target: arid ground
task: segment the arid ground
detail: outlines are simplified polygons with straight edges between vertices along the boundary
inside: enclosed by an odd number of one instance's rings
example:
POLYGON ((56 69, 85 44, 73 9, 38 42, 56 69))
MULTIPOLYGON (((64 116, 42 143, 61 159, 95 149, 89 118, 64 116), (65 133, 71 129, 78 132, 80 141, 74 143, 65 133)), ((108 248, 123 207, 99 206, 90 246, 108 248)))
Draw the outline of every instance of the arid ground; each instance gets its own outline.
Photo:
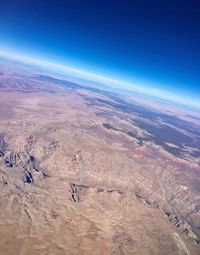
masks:
POLYGON ((77 254, 106 255, 110 254, 167 255, 200 255, 200 116, 198 112, 137 94, 123 94, 118 91, 81 81, 72 81, 38 71, 20 70, 19 65, 1 61, 0 66, 0 255, 54 255, 77 254))

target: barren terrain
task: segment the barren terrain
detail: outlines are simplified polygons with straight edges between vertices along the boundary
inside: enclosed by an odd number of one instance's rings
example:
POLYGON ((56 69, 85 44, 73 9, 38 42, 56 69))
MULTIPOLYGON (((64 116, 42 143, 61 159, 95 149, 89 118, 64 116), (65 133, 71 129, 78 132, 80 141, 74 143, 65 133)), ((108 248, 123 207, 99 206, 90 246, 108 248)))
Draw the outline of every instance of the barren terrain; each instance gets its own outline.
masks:
POLYGON ((77 83, 34 72, 21 71, 13 65, 8 65, 2 61, 0 67, 0 206, 0 254, 30 255, 101 254, 154 254, 200 255, 200 117, 198 112, 173 106, 165 102, 146 100, 138 95, 131 96, 121 95, 115 91, 105 90, 97 86, 88 86, 77 81, 77 83))

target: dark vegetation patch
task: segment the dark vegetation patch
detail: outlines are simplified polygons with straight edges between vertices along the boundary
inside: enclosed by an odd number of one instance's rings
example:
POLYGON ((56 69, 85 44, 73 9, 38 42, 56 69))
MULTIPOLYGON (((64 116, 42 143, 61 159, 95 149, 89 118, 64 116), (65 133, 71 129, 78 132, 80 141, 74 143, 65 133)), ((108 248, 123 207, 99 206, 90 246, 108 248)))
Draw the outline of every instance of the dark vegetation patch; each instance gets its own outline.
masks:
POLYGON ((191 154, 194 157, 200 157, 200 128, 196 125, 187 121, 181 119, 176 116, 172 115, 165 114, 154 111, 142 106, 127 102, 117 94, 112 92, 107 91, 81 85, 63 80, 56 79, 48 76, 40 75, 36 78, 42 81, 51 82, 65 86, 68 88, 86 90, 101 95, 106 96, 106 99, 95 98, 88 96, 80 94, 87 102, 87 105, 91 107, 94 106, 99 106, 106 105, 113 108, 116 111, 124 113, 133 114, 142 117, 133 120, 133 125, 136 125, 146 131, 150 134, 144 138, 139 137, 134 133, 131 130, 127 132, 116 128, 107 123, 103 124, 105 128, 110 129, 117 130, 125 133, 131 137, 137 138, 140 144, 144 141, 152 141, 156 144, 162 146, 165 150, 174 155, 182 158, 185 152, 184 146, 188 146, 197 150, 191 154), (152 125, 145 122, 145 119, 154 122, 160 125, 152 125), (187 135, 176 129, 176 128, 184 130, 192 135, 187 135), (167 145, 166 143, 170 143, 174 144, 179 148, 172 147, 167 145), (174 128, 167 125, 168 124, 175 127, 174 128))

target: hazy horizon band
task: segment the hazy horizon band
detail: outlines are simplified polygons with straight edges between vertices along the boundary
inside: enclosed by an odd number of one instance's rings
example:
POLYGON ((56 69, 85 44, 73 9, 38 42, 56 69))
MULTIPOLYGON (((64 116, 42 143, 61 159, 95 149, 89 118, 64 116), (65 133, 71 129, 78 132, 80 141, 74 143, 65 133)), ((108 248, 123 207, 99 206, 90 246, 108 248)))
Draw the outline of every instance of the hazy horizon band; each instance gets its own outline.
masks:
POLYGON ((128 83, 124 81, 116 80, 106 76, 83 70, 78 69, 73 67, 69 67, 68 65, 54 62, 51 62, 46 59, 41 58, 37 60, 35 56, 36 55, 32 56, 14 52, 13 49, 5 49, 0 49, 0 57, 1 57, 33 65, 36 65, 56 71, 66 75, 76 75, 76 77, 88 79, 95 82, 98 82, 113 88, 129 90, 129 91, 142 93, 151 96, 156 97, 159 99, 164 99, 175 103, 200 109, 200 100, 187 97, 183 96, 182 94, 178 95, 172 92, 167 91, 164 89, 156 88, 150 88, 140 84, 128 83))

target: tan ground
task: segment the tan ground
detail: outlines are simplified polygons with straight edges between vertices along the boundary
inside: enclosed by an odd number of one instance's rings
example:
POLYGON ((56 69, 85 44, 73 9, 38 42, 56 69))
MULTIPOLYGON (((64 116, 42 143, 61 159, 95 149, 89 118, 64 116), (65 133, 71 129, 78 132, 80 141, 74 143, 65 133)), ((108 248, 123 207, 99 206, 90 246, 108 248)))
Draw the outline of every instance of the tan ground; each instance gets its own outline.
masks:
MULTIPOLYGON (((150 254, 191 255, 200 254, 200 246, 195 243, 198 237, 192 229, 200 224, 199 218, 200 198, 198 190, 199 178, 199 165, 174 157, 160 147, 149 142, 140 147, 134 138, 121 131, 105 128, 102 123, 110 123, 126 131, 130 128, 142 136, 146 132, 135 126, 131 126, 129 114, 113 116, 111 107, 98 105, 88 106, 86 96, 100 98, 105 96, 86 91, 73 90, 50 84, 48 88, 57 91, 54 93, 37 91, 29 92, 2 89, 0 93, 0 144, 3 154, 0 159, 0 255, 28 255, 101 254, 150 254), (27 177, 31 172, 31 181, 26 183, 27 177), (189 224, 185 217, 191 212, 189 224), (6 160, 13 162, 12 166, 6 165, 6 160), (103 111, 103 115, 97 114, 103 111)), ((11 84, 15 74, 8 79, 11 84)))

